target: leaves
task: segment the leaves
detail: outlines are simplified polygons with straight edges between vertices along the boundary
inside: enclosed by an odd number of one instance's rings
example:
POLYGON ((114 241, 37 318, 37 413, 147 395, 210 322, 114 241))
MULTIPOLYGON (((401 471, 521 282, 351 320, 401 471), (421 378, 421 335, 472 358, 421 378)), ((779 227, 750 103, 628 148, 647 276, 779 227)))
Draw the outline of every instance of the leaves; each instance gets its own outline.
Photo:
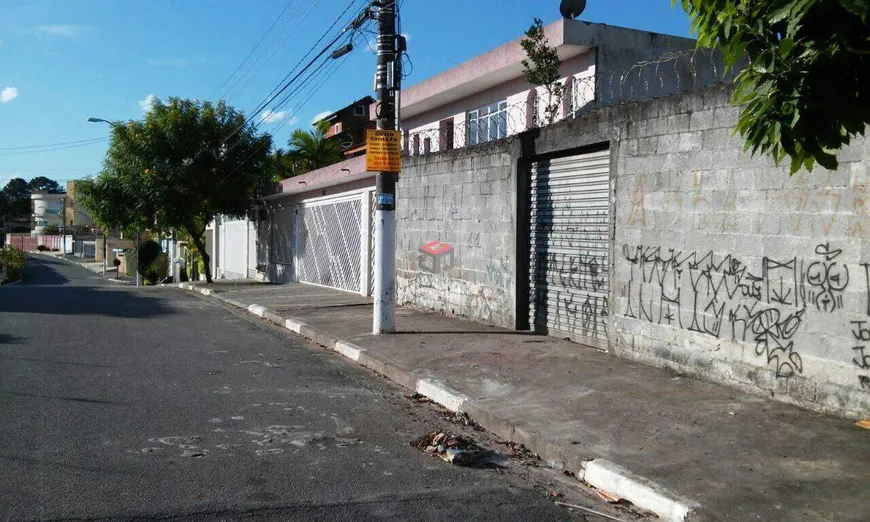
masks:
POLYGON ((561 61, 555 48, 549 46, 545 33, 542 21, 536 17, 533 24, 526 33, 526 38, 521 40, 520 45, 526 53, 528 59, 522 60, 525 79, 530 84, 544 87, 547 93, 547 104, 544 108, 545 120, 547 124, 553 123, 558 115, 561 104, 562 94, 561 76, 560 71, 561 61))
POLYGON ((298 175, 337 163, 343 159, 339 142, 335 139, 327 138, 330 123, 319 120, 311 131, 305 131, 297 128, 292 134, 288 142, 290 149, 286 156, 289 160, 294 175, 298 175))
POLYGON ((698 32, 698 45, 721 48, 726 65, 740 70, 736 78, 732 102, 743 107, 736 130, 746 141, 747 150, 771 155, 778 163, 790 156, 792 173, 803 167, 811 170, 816 162, 829 170, 838 168, 837 151, 870 123, 870 29, 867 25, 870 0, 681 0, 682 7, 690 16, 692 30, 698 32))
MULTIPOLYGON (((112 139, 100 175, 78 187, 82 203, 99 224, 111 228, 119 226, 130 232, 148 229, 164 233, 172 229, 184 229, 196 238, 201 237, 206 224, 218 213, 241 218, 251 206, 253 197, 270 181, 271 166, 270 161, 271 138, 267 135, 259 136, 241 114, 221 101, 215 104, 171 97, 166 103, 156 100, 143 120, 113 125, 112 139)), ((195 241, 203 256, 207 260, 202 242, 195 241)))

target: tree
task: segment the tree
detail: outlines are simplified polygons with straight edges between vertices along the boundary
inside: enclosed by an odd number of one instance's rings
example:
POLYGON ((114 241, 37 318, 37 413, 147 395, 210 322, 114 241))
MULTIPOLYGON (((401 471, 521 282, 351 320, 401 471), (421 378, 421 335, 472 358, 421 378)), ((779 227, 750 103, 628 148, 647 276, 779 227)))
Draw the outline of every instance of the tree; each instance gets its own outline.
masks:
POLYGON ((28 187, 31 192, 43 191, 52 194, 60 194, 65 193, 65 190, 60 186, 58 182, 43 176, 39 176, 31 179, 28 183, 28 187))
POLYGON ((288 142, 290 149, 286 155, 294 165, 294 176, 337 163, 343 159, 339 143, 335 140, 326 138, 329 127, 329 122, 320 121, 314 124, 314 128, 310 131, 305 131, 297 128, 292 134, 288 142))
POLYGON ((526 81, 532 85, 544 87, 547 94, 546 105, 544 106, 545 124, 549 125, 556 120, 561 104, 563 89, 560 79, 560 72, 561 61, 555 48, 549 46, 544 30, 543 24, 540 19, 536 18, 526 33, 526 38, 521 40, 520 45, 527 55, 527 59, 522 60, 523 70, 526 81))
POLYGON ((31 213, 31 191, 26 181, 21 178, 12 178, 2 190, 2 192, 6 200, 7 216, 10 221, 21 223, 29 221, 31 213))
POLYGON ((815 162, 830 170, 838 167, 836 152, 857 134, 863 135, 870 116, 870 32, 868 27, 869 0, 679 0, 690 17, 692 32, 698 32, 698 45, 721 48, 726 66, 742 68, 735 78, 736 86, 732 102, 743 107, 736 130, 746 139, 746 150, 771 154, 778 164, 789 155, 792 175, 803 166, 811 171, 815 162))
POLYGON ((267 135, 259 136, 244 115, 221 101, 215 104, 170 97, 166 104, 157 99, 143 120, 113 125, 112 137, 102 170, 98 177, 77 187, 82 202, 97 222, 105 226, 122 226, 126 231, 149 229, 161 234, 174 229, 186 230, 204 261, 207 281, 212 281, 204 239, 205 226, 218 214, 240 217, 244 216, 258 193, 269 182, 271 137, 267 135))
POLYGON ((273 152, 271 160, 273 165, 273 182, 279 182, 282 180, 296 175, 296 166, 290 156, 283 149, 279 148, 273 152))

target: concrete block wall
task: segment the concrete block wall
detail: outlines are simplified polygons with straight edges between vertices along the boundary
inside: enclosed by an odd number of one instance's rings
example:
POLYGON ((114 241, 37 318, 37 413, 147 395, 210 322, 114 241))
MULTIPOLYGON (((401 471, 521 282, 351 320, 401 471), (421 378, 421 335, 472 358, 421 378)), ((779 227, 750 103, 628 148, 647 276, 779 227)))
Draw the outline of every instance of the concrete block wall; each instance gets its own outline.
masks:
POLYGON ((615 109, 609 112, 620 132, 616 165, 614 264, 612 282, 610 344, 617 354, 831 413, 854 417, 870 414, 870 204, 867 169, 870 143, 860 138, 840 153, 841 167, 836 172, 818 168, 790 176, 787 166, 777 167, 769 157, 744 154, 742 138, 731 135, 740 110, 729 105, 730 90, 722 87, 615 109))
POLYGON ((832 414, 854 417, 870 414, 870 202, 867 170, 870 142, 859 138, 840 153, 841 169, 805 171, 790 176, 786 165, 777 167, 769 157, 744 154, 742 138, 731 135, 740 111, 730 105, 730 87, 720 85, 674 96, 600 109, 573 119, 481 147, 407 158, 398 188, 398 303, 515 329, 528 309, 528 260, 524 190, 529 162, 544 156, 574 154, 606 143, 611 153, 612 228, 608 346, 617 355, 832 414), (434 241, 448 245, 453 259, 435 262, 420 248, 434 241))
POLYGON ((406 158, 397 188, 397 295, 399 304, 513 328, 515 324, 515 200, 516 141, 504 140, 479 147, 406 158))

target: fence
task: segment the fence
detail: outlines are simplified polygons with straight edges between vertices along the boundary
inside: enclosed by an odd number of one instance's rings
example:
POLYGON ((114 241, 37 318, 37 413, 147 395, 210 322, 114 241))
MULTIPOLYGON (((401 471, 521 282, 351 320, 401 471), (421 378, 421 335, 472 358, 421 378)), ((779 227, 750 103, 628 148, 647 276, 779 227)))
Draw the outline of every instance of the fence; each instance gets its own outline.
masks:
POLYGON ((421 126, 404 129, 403 148, 405 154, 414 156, 469 147, 465 152, 469 154, 478 154, 483 150, 495 150, 500 147, 493 142, 510 138, 527 130, 540 128, 568 119, 574 119, 598 108, 635 102, 698 89, 705 85, 733 82, 736 73, 722 64, 721 53, 705 49, 695 49, 688 51, 667 53, 652 61, 641 61, 624 68, 585 76, 570 76, 549 92, 541 87, 529 90, 526 100, 509 102, 503 101, 456 116, 451 120, 434 121, 421 126))
POLYGON ((92 240, 75 240, 73 246, 73 255, 84 258, 96 258, 96 241, 92 240))

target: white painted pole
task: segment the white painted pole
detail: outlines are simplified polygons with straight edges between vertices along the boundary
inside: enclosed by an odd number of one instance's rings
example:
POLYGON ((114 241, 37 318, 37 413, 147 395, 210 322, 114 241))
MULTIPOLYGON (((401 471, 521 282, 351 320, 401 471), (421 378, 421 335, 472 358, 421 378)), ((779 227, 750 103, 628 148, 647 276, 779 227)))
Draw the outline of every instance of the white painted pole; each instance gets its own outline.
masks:
POLYGON ((137 232, 136 239, 136 265, 135 269, 136 279, 136 285, 138 288, 141 284, 141 276, 139 271, 140 263, 140 254, 139 250, 140 242, 140 233, 137 232))
MULTIPOLYGON (((395 248, 395 190, 398 174, 394 172, 380 172, 376 178, 375 264, 373 330, 374 334, 394 333, 396 329, 395 320, 396 271, 395 248)), ((377 42, 377 63, 376 88, 378 96, 377 111, 377 129, 382 130, 396 130, 396 92, 400 87, 400 78, 395 74, 396 46, 396 14, 397 2, 390 0, 380 0, 378 13, 379 31, 377 42)))

